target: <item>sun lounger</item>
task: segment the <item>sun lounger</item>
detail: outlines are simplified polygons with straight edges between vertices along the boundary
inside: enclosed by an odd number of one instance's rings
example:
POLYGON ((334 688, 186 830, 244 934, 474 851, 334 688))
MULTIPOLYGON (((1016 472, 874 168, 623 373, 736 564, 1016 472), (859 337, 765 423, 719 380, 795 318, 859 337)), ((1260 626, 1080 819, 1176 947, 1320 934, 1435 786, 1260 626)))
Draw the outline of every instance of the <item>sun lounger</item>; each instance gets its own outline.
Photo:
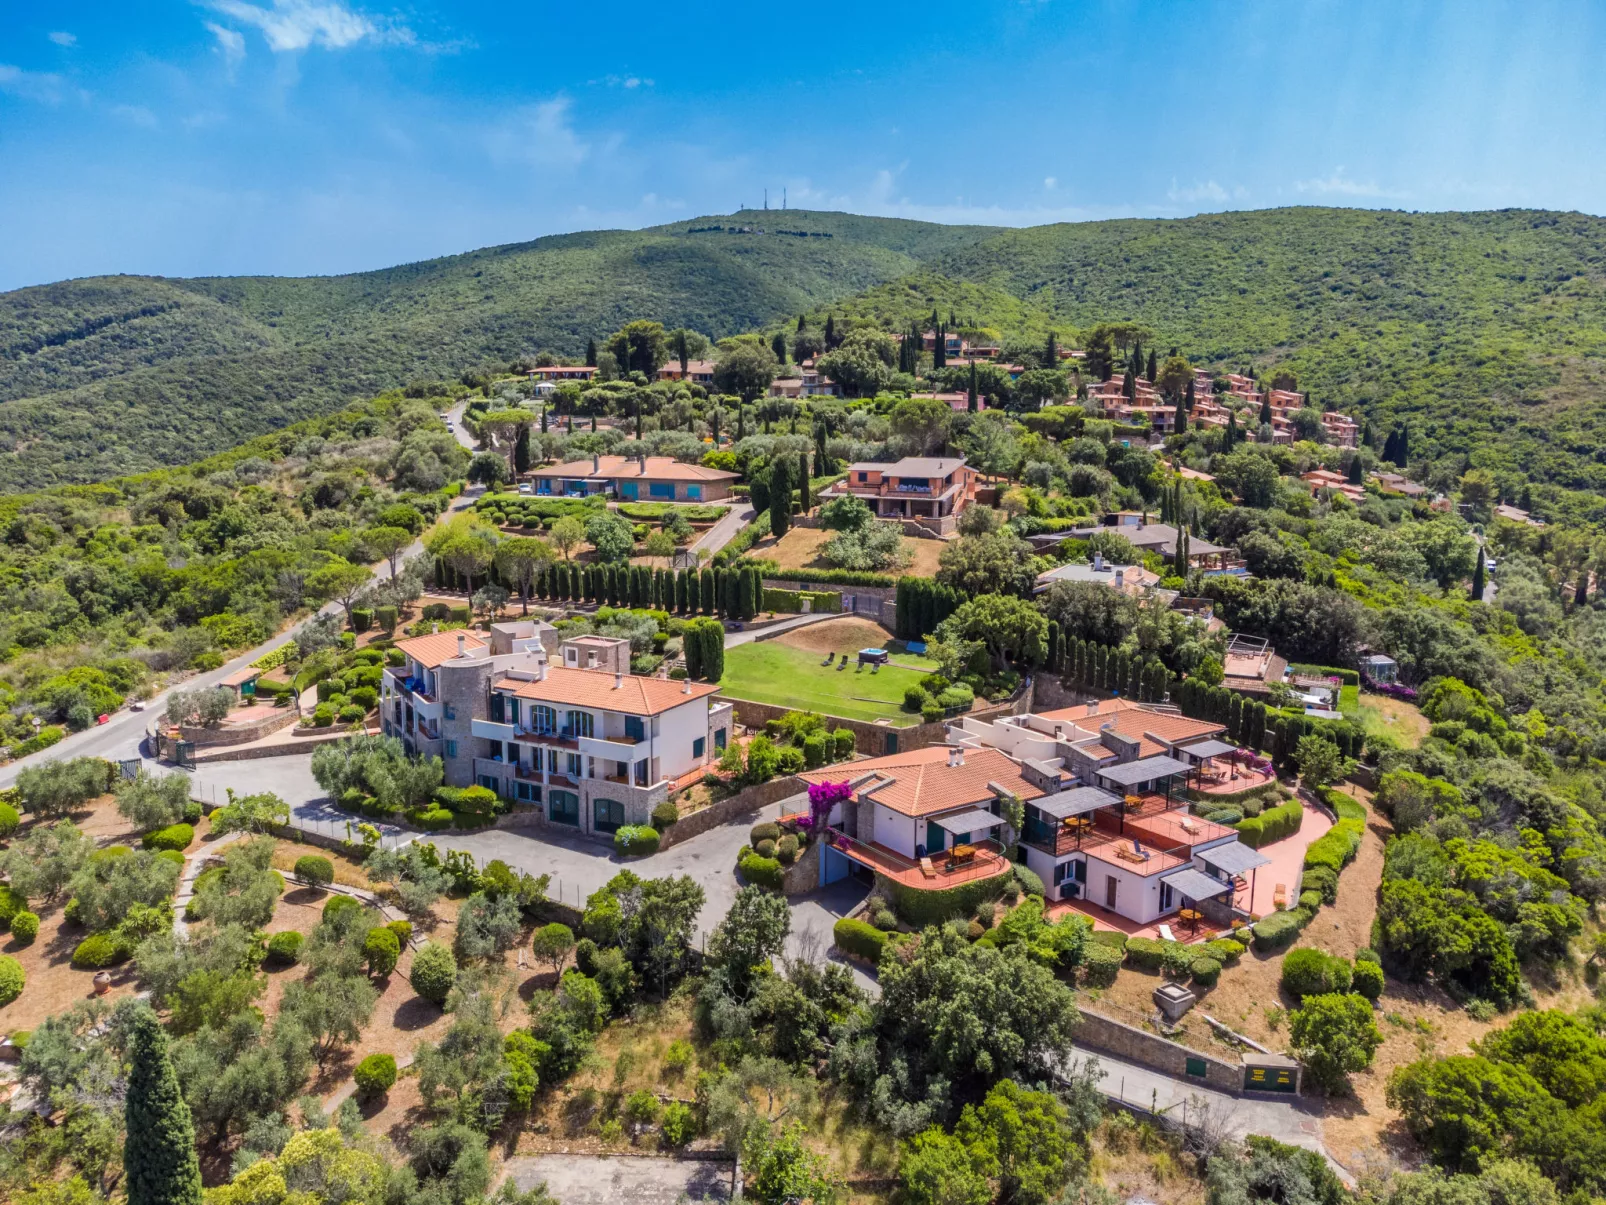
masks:
POLYGON ((928 878, 933 878, 937 877, 937 873, 929 856, 924 856, 920 858, 920 865, 923 875, 928 878))
POLYGON ((1161 938, 1166 941, 1174 941, 1176 940, 1168 924, 1159 924, 1158 929, 1161 938))

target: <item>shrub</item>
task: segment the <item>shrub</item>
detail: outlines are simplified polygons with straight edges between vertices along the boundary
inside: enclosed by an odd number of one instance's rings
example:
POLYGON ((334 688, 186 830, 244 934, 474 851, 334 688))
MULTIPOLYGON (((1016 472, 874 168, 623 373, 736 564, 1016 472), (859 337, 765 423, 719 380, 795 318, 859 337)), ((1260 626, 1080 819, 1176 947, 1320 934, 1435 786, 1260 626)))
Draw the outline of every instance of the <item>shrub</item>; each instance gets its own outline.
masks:
POLYGON ((181 852, 194 840, 194 829, 190 824, 178 823, 146 834, 142 841, 144 848, 152 850, 169 850, 181 852))
POLYGON ((898 929, 898 921, 896 915, 891 909, 883 906, 873 909, 871 916, 871 922, 876 928, 885 932, 891 932, 898 929))
POLYGON ((1297 906, 1301 910, 1305 911, 1313 916, 1322 906, 1323 901, 1321 892, 1317 890, 1305 890, 1300 893, 1297 906))
POLYGON ((410 824, 426 831, 439 831, 452 827, 455 815, 449 810, 436 806, 431 806, 426 808, 414 809, 407 812, 406 817, 410 824))
POLYGON ((111 933, 97 933, 85 938, 75 949, 72 955, 72 965, 80 969, 98 970, 125 961, 129 953, 124 944, 111 933))
POLYGON ((778 891, 781 890, 784 880, 784 869, 777 860, 756 854, 751 854, 741 859, 738 864, 738 870, 745 881, 778 891))
POLYGON ((304 939, 301 933, 294 931, 284 931, 272 935, 267 942, 267 955, 276 962, 285 965, 291 965, 299 960, 300 952, 304 939))
POLYGON ((919 684, 912 684, 905 688, 902 705, 903 710, 910 712, 921 712, 931 701, 929 694, 919 684))
POLYGON ((695 1112, 687 1105, 676 1100, 665 1107, 660 1127, 660 1131, 666 1144, 676 1148, 682 1147, 689 1143, 696 1135, 697 1129, 695 1112))
POLYGON ((796 861, 798 854, 798 838, 794 835, 789 834, 784 836, 776 843, 775 854, 776 859, 784 866, 790 866, 796 861))
POLYGON ((314 886, 323 887, 332 883, 334 878, 334 868, 331 859, 316 855, 304 855, 295 861, 293 871, 296 877, 303 882, 314 886))
POLYGON ((774 841, 779 839, 780 831, 778 824, 771 822, 764 822, 754 825, 750 831, 750 843, 756 847, 764 840, 774 841))
POLYGON ((1197 957, 1192 959, 1189 968, 1193 982, 1206 987, 1214 986, 1218 980, 1223 965, 1213 957, 1197 957))
POLYGON ((337 918, 344 913, 354 911, 360 911, 363 907, 360 901, 352 897, 344 895, 337 895, 326 902, 321 912, 321 918, 326 921, 337 918))
POLYGON ((1353 966, 1351 986, 1356 993, 1372 1001, 1379 999, 1385 987, 1385 979, 1382 967, 1375 962, 1365 962, 1357 960, 1353 966))
POLYGON ((400 945, 404 947, 410 941, 414 926, 410 920, 400 919, 386 923, 385 927, 395 934, 400 945))
POLYGON ((378 704, 378 693, 373 686, 361 686, 351 692, 349 698, 352 703, 362 708, 365 712, 371 710, 378 704))
POLYGON ((397 1077, 397 1068, 394 1056, 387 1053, 375 1053, 363 1058, 352 1073, 358 1092, 369 1097, 386 1092, 395 1084, 397 1077))
POLYGON ((665 831, 678 821, 679 815, 678 807, 673 803, 667 800, 655 806, 651 814, 651 824, 661 833, 665 831))
POLYGON ((659 850, 660 838, 658 830, 649 826, 636 826, 626 825, 618 829, 614 835, 614 844, 616 852, 625 857, 640 857, 649 855, 659 850))
POLYGON ((1254 926, 1252 941, 1255 949, 1262 952, 1274 952, 1285 947, 1295 939, 1303 926, 1294 912, 1278 912, 1257 922, 1254 926))
POLYGON ((1125 953, 1128 964, 1138 969, 1150 971, 1159 971, 1164 964, 1166 943, 1160 939, 1133 937, 1127 940, 1125 953))
POLYGON ((349 703, 340 707, 338 714, 339 722, 343 724, 351 724, 362 720, 366 712, 366 708, 354 703, 349 703))
POLYGON ((1205 814, 1205 819, 1210 822, 1226 826, 1236 825, 1244 819, 1244 812, 1238 807, 1223 807, 1211 811, 1205 814))
POLYGON ((334 709, 330 704, 321 703, 314 709, 313 718, 313 726, 321 728, 331 727, 336 719, 334 709))
POLYGON ((1017 863, 1013 869, 1014 878, 1019 884, 1024 894, 1028 895, 1045 896, 1045 887, 1041 878, 1033 871, 1023 864, 1017 863))
POLYGON ((1114 945, 1091 942, 1084 948, 1082 964, 1084 982, 1091 987, 1107 987, 1114 983, 1123 961, 1123 951, 1114 945))
POLYGON ((39 929, 39 917, 31 911, 22 911, 17 913, 12 917, 10 926, 12 935, 20 944, 27 945, 32 943, 36 939, 39 929))
POLYGON ((1350 964, 1344 959, 1314 948, 1302 948, 1290 952, 1284 959, 1282 971, 1282 986, 1296 997, 1349 992, 1352 976, 1350 964))
POLYGON ((761 857, 766 858, 773 858, 777 847, 777 841, 772 839, 766 839, 759 842, 755 848, 755 852, 761 857))
POLYGON ((1089 944, 1106 946, 1124 952, 1128 942, 1127 935, 1117 930, 1094 930, 1089 936, 1089 944))
POLYGON ((831 737, 833 749, 833 760, 840 761, 848 759, 853 755, 855 748, 855 737, 853 731, 845 728, 840 728, 832 732, 831 737))
POLYGON ((0 930, 12 921, 16 915, 26 909, 27 900, 23 896, 7 885, 0 885, 0 930))
POLYGON ((1245 945, 1235 939, 1227 938, 1219 938, 1206 943, 1206 949, 1210 951, 1210 956, 1216 959, 1225 965, 1229 965, 1237 961, 1246 950, 1245 945))
POLYGON ((1380 964, 1380 957, 1376 950, 1366 947, 1357 951, 1354 957, 1354 961, 1357 965, 1364 962, 1376 964, 1380 964))
POLYGON ((0 802, 0 839, 8 838, 15 833, 20 823, 20 816, 16 808, 7 803, 0 802))
POLYGON ((413 957, 409 979, 410 984, 419 996, 438 1005, 444 1005, 458 973, 456 960, 450 948, 429 941, 417 951, 413 957))
POLYGON ((1259 816, 1243 820, 1237 830, 1241 841, 1254 849, 1282 839, 1299 831, 1303 821, 1303 805, 1297 798, 1277 807, 1267 809, 1259 816))
POLYGON ((823 732, 814 732, 805 737, 803 741, 803 750, 805 768, 816 768, 824 765, 827 760, 827 738, 823 732))
POLYGON ((1327 866, 1307 866, 1301 877, 1301 895, 1308 891, 1314 891, 1320 894, 1322 902, 1329 904, 1336 902, 1339 874, 1327 866))
POLYGON ((374 615, 373 610, 368 608, 353 608, 351 615, 351 629, 355 632, 365 632, 372 626, 374 615))
POLYGON ((888 939, 886 934, 865 922, 850 918, 844 918, 836 923, 833 930, 834 940, 837 947, 846 953, 866 959, 877 964, 888 939))
POLYGON ((22 965, 14 958, 0 954, 0 1007, 7 1005, 16 999, 24 989, 26 982, 26 976, 22 965))
POLYGON ((364 943, 363 951, 370 973, 383 976, 388 975, 395 969, 400 953, 400 944, 396 933, 387 927, 380 926, 369 930, 364 943))
POLYGON ((204 813, 203 804, 194 800, 188 800, 184 806, 182 820, 193 826, 201 820, 204 813))

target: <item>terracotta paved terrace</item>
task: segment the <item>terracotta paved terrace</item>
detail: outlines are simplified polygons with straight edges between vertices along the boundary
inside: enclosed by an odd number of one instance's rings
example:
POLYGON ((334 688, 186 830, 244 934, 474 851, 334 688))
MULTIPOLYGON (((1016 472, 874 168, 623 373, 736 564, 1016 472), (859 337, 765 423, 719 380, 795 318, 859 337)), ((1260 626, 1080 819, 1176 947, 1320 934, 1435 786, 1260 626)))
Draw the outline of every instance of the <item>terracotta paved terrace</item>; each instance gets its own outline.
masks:
POLYGON ((1004 855, 1000 846, 992 840, 973 844, 974 857, 956 864, 951 850, 929 857, 934 874, 928 877, 921 864, 878 844, 860 842, 832 829, 831 846, 851 859, 904 886, 919 889, 939 890, 1008 873, 1013 865, 1004 855))

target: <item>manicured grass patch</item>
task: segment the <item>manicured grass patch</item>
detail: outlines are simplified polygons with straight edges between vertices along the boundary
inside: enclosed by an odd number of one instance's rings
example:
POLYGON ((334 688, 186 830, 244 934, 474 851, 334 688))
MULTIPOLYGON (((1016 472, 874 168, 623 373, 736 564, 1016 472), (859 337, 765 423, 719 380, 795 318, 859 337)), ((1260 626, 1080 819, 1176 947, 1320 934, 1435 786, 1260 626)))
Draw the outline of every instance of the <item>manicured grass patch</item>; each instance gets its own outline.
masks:
POLYGON ((727 696, 866 721, 888 718, 901 726, 920 722, 920 716, 902 711, 905 688, 918 684, 924 673, 936 669, 936 663, 904 653, 895 654, 899 662, 930 667, 920 672, 889 665, 872 674, 868 666, 859 671, 851 662, 846 670, 821 665, 822 653, 788 647, 776 641, 759 641, 727 649, 721 688, 727 696))

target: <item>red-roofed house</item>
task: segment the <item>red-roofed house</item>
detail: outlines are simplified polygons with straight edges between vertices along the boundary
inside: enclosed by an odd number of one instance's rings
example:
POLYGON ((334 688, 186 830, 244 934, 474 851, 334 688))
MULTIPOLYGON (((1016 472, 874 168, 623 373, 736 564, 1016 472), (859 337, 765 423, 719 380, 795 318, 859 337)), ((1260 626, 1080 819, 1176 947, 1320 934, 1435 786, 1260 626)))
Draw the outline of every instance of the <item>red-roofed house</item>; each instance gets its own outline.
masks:
POLYGON ((624 501, 663 501, 708 502, 728 498, 739 474, 664 457, 606 455, 536 469, 529 473, 537 495, 583 496, 595 494, 609 495, 624 501))

